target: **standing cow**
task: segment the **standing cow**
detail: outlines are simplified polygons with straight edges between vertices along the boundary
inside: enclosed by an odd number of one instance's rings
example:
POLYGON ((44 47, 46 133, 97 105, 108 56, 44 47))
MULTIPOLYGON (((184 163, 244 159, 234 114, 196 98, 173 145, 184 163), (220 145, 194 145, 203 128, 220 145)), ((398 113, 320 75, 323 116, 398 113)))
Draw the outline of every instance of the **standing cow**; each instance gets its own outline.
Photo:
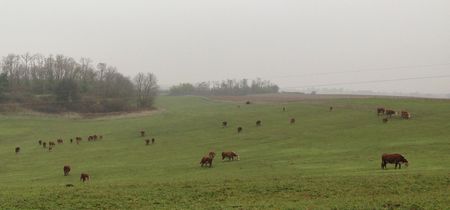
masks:
POLYGON ((290 124, 295 124, 296 121, 295 118, 291 118, 290 120, 290 124))
POLYGON ((261 120, 257 120, 256 122, 256 126, 259 126, 257 127, 261 126, 262 123, 261 120))
POLYGON ((42 140, 40 140, 38 141, 39 145, 42 145, 42 140))
POLYGON ((151 140, 147 139, 145 141, 146 145, 149 145, 150 141, 151 140))
POLYGON ((222 127, 224 127, 224 128, 228 126, 228 125, 227 121, 223 121, 222 123, 222 127))
POLYGON ((396 111, 387 109, 385 112, 386 115, 390 118, 394 115, 398 114, 397 113, 396 111))
POLYGON ((142 137, 146 136, 145 135, 145 131, 140 131, 141 138, 142 137))
POLYGON ((80 181, 84 181, 82 182, 89 181, 90 180, 90 176, 86 173, 81 173, 80 177, 80 181))
POLYGON ((238 133, 241 133, 243 129, 242 127, 238 127, 237 130, 238 133))
POLYGON ((225 160, 223 159, 228 158, 228 160, 234 160, 236 158, 238 161, 239 159, 239 155, 236 153, 232 151, 228 151, 226 152, 222 152, 222 160, 225 160))
POLYGON ((69 165, 65 165, 63 168, 64 174, 64 176, 68 176, 70 171, 71 171, 71 167, 69 165))
POLYGON ((381 160, 382 158, 381 167, 382 169, 386 169, 386 165, 389 163, 390 164, 395 164, 395 169, 397 169, 397 165, 400 170, 401 168, 401 164, 405 164, 405 166, 408 166, 408 161, 400 154, 383 154, 381 160))
POLYGON ((384 115, 386 110, 384 107, 381 107, 377 108, 377 114, 378 116, 383 115, 384 115))
POLYGON ((203 157, 200 162, 201 166, 202 167, 207 166, 212 167, 212 163, 215 156, 215 153, 213 152, 209 152, 208 155, 203 157))
POLYGON ((405 111, 401 111, 401 117, 404 119, 410 119, 411 118, 411 114, 409 112, 405 111))
POLYGON ((15 153, 18 154, 20 151, 20 147, 16 147, 15 149, 15 153))
POLYGON ((152 138, 151 141, 153 145, 155 142, 155 138, 152 138))

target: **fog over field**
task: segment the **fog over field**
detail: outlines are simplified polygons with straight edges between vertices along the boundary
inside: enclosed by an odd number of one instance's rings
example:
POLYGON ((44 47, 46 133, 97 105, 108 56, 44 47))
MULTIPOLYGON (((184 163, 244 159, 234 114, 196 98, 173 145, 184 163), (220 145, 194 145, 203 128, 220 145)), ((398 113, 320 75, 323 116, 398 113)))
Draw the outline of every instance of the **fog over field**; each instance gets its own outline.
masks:
POLYGON ((182 82, 197 82, 230 78, 257 78, 268 79, 279 85, 281 90, 304 91, 313 88, 342 88, 346 90, 368 90, 380 92, 450 94, 450 1, 444 0, 425 1, 421 0, 381 0, 377 1, 345 0, 338 1, 252 0, 239 1, 181 0, 148 1, 144 0, 123 1, 101 0, 43 0, 37 1, 15 0, 0 0, 0 57, 6 56, 10 53, 22 54, 26 52, 47 54, 63 54, 76 58, 89 57, 98 62, 104 62, 117 67, 123 74, 131 76, 142 71, 155 73, 162 88, 182 82))

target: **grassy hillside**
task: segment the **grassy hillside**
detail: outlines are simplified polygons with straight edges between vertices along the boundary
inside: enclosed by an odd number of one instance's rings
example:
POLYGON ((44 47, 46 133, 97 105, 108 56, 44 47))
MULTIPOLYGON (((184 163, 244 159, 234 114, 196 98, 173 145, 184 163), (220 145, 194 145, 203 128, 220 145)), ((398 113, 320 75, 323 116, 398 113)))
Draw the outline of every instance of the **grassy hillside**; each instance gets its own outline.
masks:
POLYGON ((450 202, 450 101, 418 99, 340 99, 286 103, 258 103, 237 107, 236 103, 215 101, 197 97, 160 97, 156 105, 164 111, 149 116, 125 118, 75 119, 52 117, 14 116, 0 116, 0 209, 127 209, 131 208, 156 209, 330 209, 449 209, 450 202), (405 109, 413 113, 413 120, 395 119, 384 125, 375 113, 375 108, 381 105, 399 110, 405 109), (210 149, 219 153, 228 149, 240 153, 241 160, 229 162, 216 157, 212 168, 200 168, 199 161, 210 149), (401 153, 410 161, 410 167, 399 170, 393 169, 393 165, 388 165, 388 170, 380 170, 380 157, 382 153, 401 153), (37 140, 55 140, 60 137, 66 141, 63 145, 57 145, 51 153, 39 146, 37 140), (145 146, 143 138, 139 136, 139 130, 147 130, 147 136, 156 138, 156 144, 145 146), (87 135, 98 134, 105 136, 102 141, 86 142, 87 135), (81 171, 91 174, 91 181, 86 183, 78 181, 81 171), (83 135, 84 139, 81 144, 70 144, 68 139, 83 135), (69 177, 63 176, 63 167, 67 163, 73 168, 69 177), (221 128, 222 120, 228 120, 229 128, 221 128), (291 117, 296 117, 296 125, 288 125, 291 117), (21 147, 21 153, 16 155, 13 150, 17 146, 21 147), (256 127, 254 122, 262 119, 262 127, 256 127), (237 126, 244 127, 241 135, 236 132, 237 126), (335 106, 334 111, 328 112, 329 105, 335 106), (282 106, 288 107, 286 112, 281 111, 282 106), (70 183, 75 187, 64 187, 70 183))

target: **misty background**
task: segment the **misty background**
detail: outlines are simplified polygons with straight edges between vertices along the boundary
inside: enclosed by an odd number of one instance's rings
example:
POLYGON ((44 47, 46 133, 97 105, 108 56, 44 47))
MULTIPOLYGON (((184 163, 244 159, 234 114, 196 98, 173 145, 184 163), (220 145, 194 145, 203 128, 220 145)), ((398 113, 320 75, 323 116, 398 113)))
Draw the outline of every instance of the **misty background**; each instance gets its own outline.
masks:
POLYGON ((22 54, 26 52, 48 54, 64 54, 75 58, 88 57, 97 62, 105 62, 118 68, 120 72, 131 77, 139 72, 154 72, 162 88, 184 82, 193 83, 214 80, 247 78, 252 79, 259 77, 276 83, 284 91, 308 91, 318 89, 355 91, 366 90, 389 93, 407 93, 418 92, 444 95, 450 93, 450 1, 396 0, 363 1, 359 0, 324 1, 270 0, 213 1, 207 0, 120 1, 104 0, 41 0, 37 1, 17 0, 0 0, 0 56, 6 56, 10 53, 22 54))

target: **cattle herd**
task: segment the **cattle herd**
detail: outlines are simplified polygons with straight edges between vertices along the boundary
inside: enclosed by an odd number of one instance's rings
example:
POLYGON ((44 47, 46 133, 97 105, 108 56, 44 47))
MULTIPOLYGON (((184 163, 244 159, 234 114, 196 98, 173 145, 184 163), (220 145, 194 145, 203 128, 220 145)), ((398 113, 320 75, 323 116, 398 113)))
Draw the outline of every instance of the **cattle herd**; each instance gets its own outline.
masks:
MULTIPOLYGON (((402 164, 408 167, 408 161, 400 154, 382 154, 381 163, 381 168, 386 169, 386 164, 395 164, 395 169, 399 168, 400 170, 402 164)), ((411 119, 411 114, 406 111, 397 112, 391 109, 387 109, 383 107, 376 108, 378 116, 385 116, 382 120, 382 122, 386 123, 394 116, 398 115, 403 119, 411 119)), ((202 157, 200 163, 201 167, 212 167, 213 161, 216 155, 215 151, 210 151, 208 154, 202 157)), ((223 151, 222 154, 222 160, 226 159, 230 161, 239 160, 239 156, 236 152, 232 151, 223 151)), ((54 141, 50 141, 46 142, 38 139, 38 144, 49 151, 51 151, 56 145, 54 141)), ((95 134, 87 137, 88 142, 102 140, 104 136, 95 134)), ((85 173, 81 173, 80 177, 80 181, 86 182, 90 180, 89 174, 85 173)), ((68 176, 71 170, 71 168, 68 164, 63 167, 64 176, 68 176)), ((155 144, 155 138, 148 138, 144 140, 146 145, 155 144)), ((80 144, 84 138, 77 136, 75 139, 76 144, 80 144)), ((61 138, 56 139, 57 144, 63 144, 65 141, 61 138)), ((262 120, 257 120, 255 124, 258 127, 262 126, 262 120)), ((222 127, 225 128, 229 126, 227 121, 222 121, 222 127)), ((292 126, 296 122, 295 118, 290 118, 289 122, 292 126)), ((243 132, 243 127, 237 127, 237 134, 243 132)), ((146 133, 143 129, 139 133, 141 137, 145 137, 146 133)), ((15 148, 15 153, 19 154, 21 150, 20 146, 15 148)), ((287 107, 282 107, 282 111, 285 112, 287 107)), ((70 187, 74 185, 68 183, 66 186, 70 187)), ((329 108, 330 113, 333 109, 331 105, 329 108)), ((246 105, 251 104, 251 102, 247 100, 246 105)), ((73 143, 73 139, 70 139, 70 143, 73 143)))

